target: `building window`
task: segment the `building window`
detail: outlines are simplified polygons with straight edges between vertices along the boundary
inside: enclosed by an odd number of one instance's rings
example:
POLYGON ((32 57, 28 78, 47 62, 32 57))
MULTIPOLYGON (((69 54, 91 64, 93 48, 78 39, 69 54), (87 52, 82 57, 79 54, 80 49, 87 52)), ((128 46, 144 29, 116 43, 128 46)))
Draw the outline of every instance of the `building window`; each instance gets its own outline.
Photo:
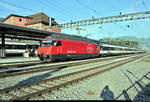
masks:
POLYGON ((36 28, 39 29, 39 24, 36 24, 36 28))
POLYGON ((40 17, 37 17, 32 20, 36 21, 39 21, 40 19, 40 17))
POLYGON ((32 25, 30 25, 27 27, 32 28, 32 25))
POLYGON ((19 18, 19 22, 22 22, 22 20, 23 19, 19 18))

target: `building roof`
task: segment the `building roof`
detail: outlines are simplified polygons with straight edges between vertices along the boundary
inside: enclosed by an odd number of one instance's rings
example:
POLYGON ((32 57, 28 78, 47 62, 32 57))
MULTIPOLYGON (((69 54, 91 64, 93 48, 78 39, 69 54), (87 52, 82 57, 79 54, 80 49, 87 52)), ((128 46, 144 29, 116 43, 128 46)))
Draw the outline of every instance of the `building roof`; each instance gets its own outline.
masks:
MULTIPOLYGON (((0 22, 4 22, 6 20, 10 17, 13 16, 25 18, 27 18, 32 19, 28 22, 24 24, 27 25, 39 23, 42 23, 46 25, 49 25, 49 17, 44 13, 41 12, 39 13, 27 16, 23 16, 14 14, 11 14, 2 20, 2 21, 0 19, 0 22)), ((57 25, 59 23, 55 22, 54 18, 51 18, 51 26, 57 25)))
POLYGON ((17 26, 8 24, 0 23, 0 31, 5 33, 6 34, 20 36, 30 37, 37 38, 46 38, 44 37, 48 36, 52 34, 58 34, 60 33, 46 31, 34 29, 29 28, 25 27, 17 26))
MULTIPOLYGON (((49 25, 49 21, 50 17, 49 17, 44 13, 41 12, 33 15, 31 15, 27 16, 32 18, 32 20, 24 24, 27 25, 31 24, 42 23, 48 25, 49 25)), ((54 18, 51 18, 51 23, 52 21, 51 26, 57 25, 57 22, 55 22, 54 18)))
POLYGON ((27 16, 33 19, 32 20, 24 24, 26 25, 31 24, 40 23, 49 24, 49 18, 46 14, 39 12, 41 13, 39 13, 32 15, 27 16))
POLYGON ((41 16, 46 17, 48 17, 45 13, 42 12, 35 14, 27 16, 33 18, 41 16))
POLYGON ((11 14, 4 19, 1 21, 3 22, 10 17, 13 16, 25 18, 30 18, 31 20, 31 17, 18 15, 14 14, 11 14))

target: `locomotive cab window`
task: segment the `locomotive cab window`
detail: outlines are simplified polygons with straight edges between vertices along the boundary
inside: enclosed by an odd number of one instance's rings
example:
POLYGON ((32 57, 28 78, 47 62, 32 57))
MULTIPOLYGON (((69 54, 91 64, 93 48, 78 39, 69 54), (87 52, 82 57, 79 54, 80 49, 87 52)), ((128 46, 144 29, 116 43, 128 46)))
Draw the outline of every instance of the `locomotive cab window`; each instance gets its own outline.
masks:
POLYGON ((45 46, 49 46, 54 45, 54 42, 51 40, 47 40, 49 41, 42 41, 40 45, 40 46, 44 47, 45 46))
POLYGON ((61 46, 61 41, 56 41, 56 46, 61 46))
POLYGON ((48 40, 46 41, 42 41, 40 45, 41 47, 45 47, 43 46, 47 47, 52 45, 57 46, 61 46, 61 41, 48 40))

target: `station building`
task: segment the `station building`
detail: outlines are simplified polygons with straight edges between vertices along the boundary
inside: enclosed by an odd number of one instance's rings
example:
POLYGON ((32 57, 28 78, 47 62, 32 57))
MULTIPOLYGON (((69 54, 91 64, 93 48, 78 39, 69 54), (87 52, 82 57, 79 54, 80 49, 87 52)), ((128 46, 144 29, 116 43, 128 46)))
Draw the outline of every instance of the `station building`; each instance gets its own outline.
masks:
MULTIPOLYGON (((5 18, 0 18, 0 22, 6 24, 14 25, 18 28, 17 26, 28 28, 32 28, 35 34, 36 30, 37 30, 37 32, 42 32, 47 31, 60 33, 62 29, 58 28, 52 27, 59 24, 55 21, 55 19, 48 16, 44 13, 41 12, 36 14, 25 16, 13 14, 11 14, 5 18), (41 31, 38 31, 39 29, 41 31)), ((18 42, 15 44, 19 43, 19 45, 23 41, 28 42, 25 44, 32 43, 30 44, 35 43, 39 43, 39 41, 37 41, 29 39, 24 39, 22 40, 21 38, 15 37, 2 37, 0 40, 3 40, 0 42, 3 42, 3 43, 0 43, 0 58, 1 56, 3 57, 5 56, 5 52, 7 52, 6 50, 7 48, 5 49, 3 44, 4 44, 4 40, 7 42, 11 40, 16 41, 18 42)), ((42 35, 45 36, 43 35, 45 34, 41 33, 41 37, 42 35)), ((14 47, 14 45, 11 45, 11 42, 10 45, 14 47)), ((5 36, 8 34, 6 32, 6 35, 5 36)), ((4 34, 0 35, 3 36, 3 35, 4 34)), ((23 29, 22 27, 21 29, 23 29)), ((10 31, 11 33, 11 30, 10 31)))
POLYGON ((50 27, 58 24, 54 19, 55 18, 51 18, 49 17, 44 13, 40 13, 42 12, 35 14, 27 16, 23 16, 19 15, 11 14, 2 20, 3 23, 10 24, 18 26, 28 27, 29 28, 42 30, 47 31, 56 32, 60 33, 61 31, 61 29, 59 28, 50 27))
MULTIPOLYGON (((58 24, 55 20, 54 18, 51 18, 44 13, 41 12, 36 14, 25 16, 17 15, 15 14, 11 14, 5 18, 0 21, 3 23, 19 26, 26 27, 34 29, 42 30, 47 31, 60 33, 61 31, 61 29, 59 28, 52 27, 58 24)), ((13 40, 8 38, 7 38, 5 39, 8 40, 13 40)), ((20 40, 18 39, 13 39, 14 40, 20 40)))

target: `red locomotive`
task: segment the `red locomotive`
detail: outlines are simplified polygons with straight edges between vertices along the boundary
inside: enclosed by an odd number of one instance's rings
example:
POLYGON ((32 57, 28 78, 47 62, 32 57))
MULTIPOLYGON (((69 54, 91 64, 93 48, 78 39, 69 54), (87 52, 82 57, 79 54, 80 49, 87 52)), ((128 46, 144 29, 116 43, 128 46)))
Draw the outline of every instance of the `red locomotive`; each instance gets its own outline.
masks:
POLYGON ((98 49, 95 41, 94 40, 82 37, 75 36, 71 35, 59 34, 55 34, 50 36, 49 36, 42 40, 42 41, 39 47, 38 48, 38 55, 41 61, 47 61, 64 60, 78 59, 89 58, 93 58, 98 56, 99 54, 99 49, 98 49))

